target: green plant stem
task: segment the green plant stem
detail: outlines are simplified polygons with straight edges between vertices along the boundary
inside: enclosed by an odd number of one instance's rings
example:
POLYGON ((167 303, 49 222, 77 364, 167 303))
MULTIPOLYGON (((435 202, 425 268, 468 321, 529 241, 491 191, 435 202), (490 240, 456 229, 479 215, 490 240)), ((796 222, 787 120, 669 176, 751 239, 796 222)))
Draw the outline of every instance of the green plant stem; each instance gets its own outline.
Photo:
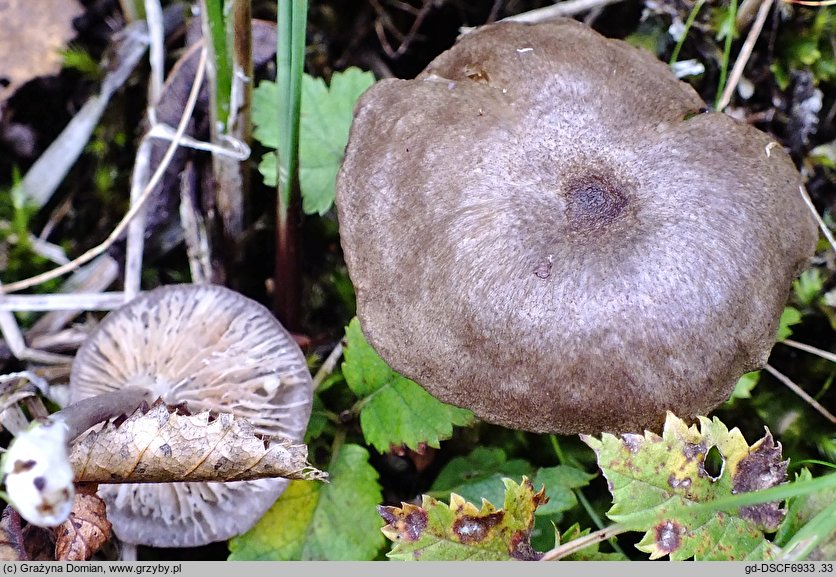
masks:
POLYGON ((345 442, 346 438, 346 432, 344 428, 339 428, 336 433, 331 448, 331 457, 329 462, 328 471, 333 470, 334 467, 341 449, 345 442))
POLYGON ((725 21, 724 25, 726 29, 723 58, 721 65, 720 76, 715 101, 715 110, 718 108, 721 102, 727 79, 731 49, 736 29, 736 19, 738 4, 737 0, 731 0, 728 14, 725 21))
POLYGON ((698 14, 705 2, 705 0, 698 0, 692 9, 685 23, 683 32, 674 49, 668 64, 672 66, 676 63, 682 47, 687 37, 689 31, 698 14))
POLYGON ((228 46, 223 8, 223 0, 204 0, 203 4, 205 16, 206 30, 211 41, 211 65, 213 85, 212 95, 214 115, 212 130, 213 134, 217 131, 223 133, 227 125, 230 109, 230 102, 232 83, 231 57, 228 46))
MULTIPOLYGON (((601 518, 592 506, 581 489, 573 489, 574 494, 585 510, 587 514, 593 522, 599 531, 604 531, 606 528, 601 518)), ((550 435, 550 442, 557 458, 560 464, 566 464, 567 460, 558 440, 555 435, 550 435)), ((613 541, 611 545, 614 551, 626 556, 624 552, 620 547, 617 542, 613 541)))
POLYGON ((277 17, 278 38, 277 55, 277 82, 279 89, 278 115, 279 133, 279 145, 277 151, 277 180, 278 184, 276 258, 274 278, 274 310, 279 318, 291 331, 298 328, 299 281, 297 247, 298 209, 299 205, 298 182, 298 159, 299 121, 306 38, 307 0, 284 0, 279 3, 277 17))
POLYGON ((615 524, 566 543, 562 544, 548 552, 539 560, 544 561, 555 561, 577 552, 583 549, 600 542, 611 539, 628 530, 626 527, 615 524))

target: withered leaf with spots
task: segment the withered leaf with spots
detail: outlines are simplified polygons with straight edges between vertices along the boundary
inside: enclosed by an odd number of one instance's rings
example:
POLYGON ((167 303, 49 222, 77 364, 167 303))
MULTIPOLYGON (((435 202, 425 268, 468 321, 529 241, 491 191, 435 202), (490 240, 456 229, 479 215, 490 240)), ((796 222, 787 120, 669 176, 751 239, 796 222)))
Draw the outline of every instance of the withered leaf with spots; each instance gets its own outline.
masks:
POLYGON ((72 448, 70 458, 77 482, 122 483, 190 481, 239 481, 278 477, 307 480, 325 479, 328 475, 307 463, 307 446, 282 440, 268 441, 256 435, 251 424, 245 419, 226 413, 214 414, 207 411, 193 415, 182 415, 159 401, 146 412, 139 410, 122 422, 111 423, 92 429, 77 439, 72 448))
POLYGON ((547 501, 544 490, 536 493, 530 480, 524 477, 520 485, 509 479, 503 479, 506 489, 503 509, 498 509, 484 499, 480 508, 452 493, 449 505, 425 495, 421 506, 404 503, 402 507, 379 507, 380 514, 388 524, 381 531, 396 544, 388 554, 391 559, 439 561, 466 560, 533 560, 542 556, 533 550, 530 543, 536 509, 547 501))
POLYGON ((56 560, 67 561, 80 561, 89 560, 111 537, 111 524, 106 517, 106 507, 104 501, 95 494, 95 485, 78 487, 74 499, 71 513, 67 520, 55 529, 56 536, 55 553, 56 560))
POLYGON ((764 532, 775 532, 785 513, 778 503, 768 503, 740 508, 732 513, 693 507, 733 494, 758 490, 778 485, 786 480, 787 463, 781 460, 781 446, 775 444, 769 430, 762 439, 749 446, 738 428, 730 430, 718 419, 699 418, 699 426, 688 426, 684 421, 669 413, 661 437, 648 431, 643 435, 602 435, 601 440, 583 435, 583 440, 594 450, 613 497, 613 506, 607 514, 611 519, 646 534, 637 547, 655 559, 668 555, 673 560, 693 558, 697 560, 737 560, 770 558, 776 548, 764 538, 764 532), (721 461, 716 467, 705 460, 712 452, 719 455, 721 461), (655 512, 655 522, 647 523, 649 511, 655 512))

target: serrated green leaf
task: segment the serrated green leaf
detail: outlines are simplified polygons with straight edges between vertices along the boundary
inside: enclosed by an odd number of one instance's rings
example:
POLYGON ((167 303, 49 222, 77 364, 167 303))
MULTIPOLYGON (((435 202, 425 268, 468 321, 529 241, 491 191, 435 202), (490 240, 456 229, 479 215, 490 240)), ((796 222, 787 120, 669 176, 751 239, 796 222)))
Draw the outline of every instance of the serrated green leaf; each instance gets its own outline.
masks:
MULTIPOLYGON (((253 91, 252 98, 252 107, 253 137, 267 147, 276 149, 279 143, 278 118, 277 120, 279 97, 279 92, 277 84, 271 81, 261 81, 253 91)), ((275 181, 275 166, 273 177, 275 181)))
POLYGON ((262 156, 262 158, 258 166, 258 169, 263 178, 264 184, 268 186, 276 186, 277 182, 277 156, 275 152, 271 152, 262 156))
POLYGON ((300 125, 299 176, 303 202, 303 209, 306 214, 323 214, 329 210, 334 201, 336 176, 343 157, 353 116, 354 107, 358 99, 374 82, 374 74, 355 68, 349 68, 342 72, 333 73, 329 89, 322 79, 305 75, 303 80, 300 125))
POLYGON ((796 298, 802 306, 810 306, 822 293, 824 286, 824 281, 819 268, 811 268, 802 272, 798 279, 793 282, 793 290, 796 298))
POLYGON ((549 500, 537 510, 537 515, 552 515, 562 513, 574 507, 578 503, 573 490, 574 489, 586 486, 595 476, 570 466, 559 465, 559 466, 539 469, 533 481, 535 487, 545 486, 546 494, 549 500))
POLYGON ((330 484, 325 484, 301 481, 292 482, 276 503, 250 531, 229 541, 230 560, 369 560, 376 557, 385 540, 379 530, 382 524, 374 509, 382 500, 377 472, 368 462, 368 451, 358 445, 344 444, 330 467, 330 484))
POLYGON ((425 495, 421 507, 404 503, 402 508, 392 507, 380 507, 379 512, 388 524, 383 529, 383 533, 396 544, 387 556, 393 559, 435 561, 472 560, 485 561, 508 560, 529 560, 538 558, 538 554, 531 549, 530 538, 536 510, 545 500, 543 491, 535 493, 532 483, 525 477, 520 485, 509 479, 504 479, 505 490, 504 505, 502 509, 497 509, 490 503, 483 500, 480 508, 452 493, 449 505, 425 495))
POLYGON ((605 433, 600 440, 584 436, 584 441, 595 451, 599 466, 608 480, 614 504, 608 514, 610 518, 635 530, 647 531, 637 548, 650 554, 652 560, 669 554, 671 559, 724 560, 739 560, 752 557, 758 550, 765 553, 770 549, 764 546, 764 531, 775 531, 784 513, 775 502, 743 507, 731 514, 698 506, 737 493, 745 493, 777 485, 785 480, 787 463, 780 460, 780 446, 776 446, 769 432, 750 447, 738 429, 729 430, 719 419, 700 418, 700 428, 687 426, 681 419, 669 414, 661 437, 648 431, 645 435, 628 434, 617 437, 605 433), (705 467, 705 458, 714 447, 723 458, 722 468, 715 472, 705 467))
POLYGON ((792 307, 785 307, 780 318, 776 339, 778 341, 782 341, 788 338, 792 335, 792 331, 790 327, 800 323, 802 319, 801 313, 796 309, 792 307))
POLYGON ((477 447, 469 455, 452 458, 439 473, 430 489, 432 496, 446 495, 456 493, 468 501, 478 502, 483 498, 493 503, 501 502, 504 497, 504 490, 501 479, 505 477, 518 478, 531 475, 533 468, 531 464, 521 459, 508 460, 504 450, 496 447, 477 447))
MULTIPOLYGON (((335 194, 336 175, 343 157, 353 116, 353 109, 360 95, 374 83, 374 74, 355 68, 349 68, 342 72, 333 73, 330 89, 322 79, 305 74, 302 83, 302 95, 300 115, 299 158, 299 180, 304 212, 308 214, 325 214, 332 206, 335 194)), ((253 92, 253 136, 266 147, 276 149, 279 142, 277 111, 279 96, 277 83, 263 80, 253 92)), ((259 170, 268 186, 276 186, 276 156, 273 151, 262 157, 259 170)))
POLYGON ((751 398, 751 392, 759 381, 760 374, 759 370, 742 375, 736 385, 734 390, 731 395, 728 402, 731 402, 736 399, 742 399, 751 398))
POLYGON ((305 443, 309 445, 312 440, 316 439, 321 435, 328 423, 328 420, 325 407, 319 395, 314 393, 311 414, 305 436, 305 443))
POLYGON ((417 384, 393 371, 367 342, 360 327, 359 322, 355 317, 346 329, 347 343, 343 365, 343 373, 349 387, 362 401, 360 420, 362 431, 367 442, 381 452, 388 451, 391 446, 405 445, 414 450, 419 449, 422 443, 438 449, 441 440, 452 436, 453 426, 466 426, 472 422, 473 414, 469 411, 442 403, 433 397, 417 384))

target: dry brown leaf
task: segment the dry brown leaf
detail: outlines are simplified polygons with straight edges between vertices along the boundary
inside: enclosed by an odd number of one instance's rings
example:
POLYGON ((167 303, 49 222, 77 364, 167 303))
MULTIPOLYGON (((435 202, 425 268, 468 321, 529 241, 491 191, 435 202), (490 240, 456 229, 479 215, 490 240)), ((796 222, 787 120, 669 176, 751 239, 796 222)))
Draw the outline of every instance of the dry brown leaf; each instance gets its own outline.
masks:
POLYGON ((35 2, 28 0, 0 0, 0 101, 5 100, 21 85, 36 77, 55 74, 61 69, 63 59, 61 51, 67 41, 74 37, 76 33, 72 24, 73 19, 81 14, 83 9, 77 0, 39 0, 35 2))
POLYGON ((23 538, 20 525, 20 518, 10 506, 6 506, 0 519, 0 561, 13 561, 28 560, 23 544, 23 538))
POLYGON ((23 541, 28 561, 54 561, 55 540, 53 530, 33 525, 27 525, 23 530, 23 541))
POLYGON ((112 537, 111 524, 106 517, 106 507, 104 501, 95 494, 96 490, 96 485, 89 486, 79 485, 77 490, 69 518, 56 529, 55 559, 63 561, 81 561, 88 560, 112 537))
POLYGON ((72 448, 70 458, 77 482, 115 483, 236 481, 278 477, 306 480, 325 479, 328 475, 307 463, 307 447, 284 441, 268 442, 254 434, 252 425, 246 420, 227 413, 213 414, 207 411, 194 415, 184 415, 158 401, 146 413, 139 410, 122 422, 106 423, 102 428, 92 429, 77 439, 72 448))

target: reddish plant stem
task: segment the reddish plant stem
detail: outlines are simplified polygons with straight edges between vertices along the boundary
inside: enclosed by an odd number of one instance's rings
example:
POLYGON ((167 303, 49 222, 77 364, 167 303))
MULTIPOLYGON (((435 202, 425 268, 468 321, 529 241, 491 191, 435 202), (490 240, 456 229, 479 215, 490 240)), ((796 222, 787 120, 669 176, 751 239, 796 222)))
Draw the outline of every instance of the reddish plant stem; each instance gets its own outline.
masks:
POLYGON ((273 295, 273 312, 282 323, 290 332, 298 332, 300 328, 300 306, 301 284, 298 252, 300 207, 298 187, 298 182, 294 182, 292 189, 290 201, 288 206, 284 206, 280 199, 277 205, 276 244, 273 295))

